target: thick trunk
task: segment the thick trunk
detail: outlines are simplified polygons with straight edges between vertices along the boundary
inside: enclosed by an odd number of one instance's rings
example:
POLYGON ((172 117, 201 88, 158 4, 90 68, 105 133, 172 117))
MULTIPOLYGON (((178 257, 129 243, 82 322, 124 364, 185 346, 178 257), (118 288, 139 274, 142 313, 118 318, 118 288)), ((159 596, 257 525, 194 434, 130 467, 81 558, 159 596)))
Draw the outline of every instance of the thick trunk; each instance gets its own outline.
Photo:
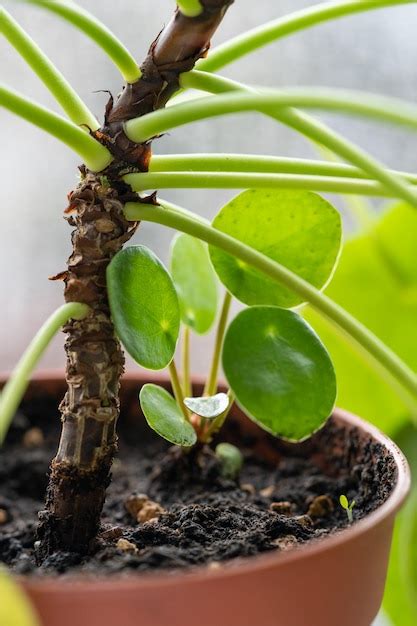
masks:
POLYGON ((150 155, 150 144, 134 144, 124 134, 123 123, 129 119, 142 115, 164 105, 178 86, 179 74, 192 68, 197 60, 207 52, 211 37, 232 0, 203 0, 205 11, 198 18, 186 18, 178 12, 152 45, 143 66, 141 79, 133 85, 126 85, 115 103, 111 99, 107 106, 104 127, 95 134, 98 139, 110 148, 115 159, 106 172, 96 175, 81 168, 82 178, 76 190, 70 194, 66 216, 71 226, 75 227, 72 234, 73 251, 68 261, 68 269, 54 278, 65 281, 65 300, 87 303, 92 309, 91 315, 80 321, 72 321, 65 327, 67 362, 66 376, 68 390, 61 404, 62 432, 58 452, 52 463, 45 510, 40 513, 38 561, 42 561, 57 550, 86 553, 97 532, 117 442, 116 427, 119 410, 119 386, 124 367, 124 357, 111 321, 106 288, 106 269, 112 258, 132 236, 138 225, 124 219, 123 206, 127 200, 140 200, 119 177, 120 170, 147 171, 150 155))

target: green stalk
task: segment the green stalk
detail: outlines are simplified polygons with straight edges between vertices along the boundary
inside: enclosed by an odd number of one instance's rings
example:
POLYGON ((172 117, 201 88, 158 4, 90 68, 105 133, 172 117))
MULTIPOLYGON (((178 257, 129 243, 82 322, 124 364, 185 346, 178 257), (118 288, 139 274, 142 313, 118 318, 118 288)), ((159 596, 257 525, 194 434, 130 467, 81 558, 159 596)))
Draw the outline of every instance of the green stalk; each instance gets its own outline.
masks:
POLYGON ((192 396, 192 390, 190 370, 190 328, 186 325, 184 325, 183 330, 181 350, 182 364, 182 384, 184 396, 188 397, 192 396))
POLYGON ((203 10, 203 6, 201 4, 199 0, 177 0, 177 4, 180 11, 184 16, 189 17, 196 17, 201 14, 203 10))
POLYGON ((274 41, 299 31, 310 28, 324 22, 351 14, 393 6, 408 4, 415 4, 415 0, 351 0, 338 2, 332 1, 318 4, 274 20, 239 35, 214 49, 208 58, 199 61, 197 68, 206 71, 215 71, 260 48, 274 41))
POLYGON ((136 191, 142 191, 152 189, 175 188, 228 188, 232 189, 265 188, 304 189, 321 192, 329 192, 347 194, 359 194, 372 196, 397 197, 397 194, 389 190, 384 186, 369 180, 362 180, 346 178, 285 174, 266 174, 243 172, 158 172, 156 173, 137 173, 125 175, 124 179, 136 191))
MULTIPOLYGON (((256 110, 273 114, 277 108, 283 108, 284 117, 287 113, 284 107, 301 106, 341 111, 368 116, 409 126, 417 131, 417 107, 406 104, 396 99, 346 91, 319 89, 304 90, 300 89, 287 89, 285 90, 262 90, 258 92, 228 93, 200 99, 156 111, 139 118, 131 120, 125 124, 126 133, 132 141, 143 142, 170 129, 195 121, 232 113, 256 110)), ((375 162, 362 152, 361 158, 362 166, 376 177, 396 194, 413 205, 417 205, 417 196, 402 179, 392 175, 378 164, 375 172, 375 162)), ((352 151, 352 145, 345 142, 346 146, 352 151)), ((316 131, 322 126, 316 121, 316 131)), ((359 163, 357 149, 355 148, 357 163, 359 163)), ((323 144, 332 149, 328 141, 323 144)), ((320 142, 320 135, 315 138, 320 142)))
POLYGON ((214 351, 209 376, 205 387, 203 395, 210 396, 214 395, 217 391, 218 379, 218 374, 222 349, 224 337, 225 333, 232 300, 231 294, 227 291, 226 291, 217 328, 214 351))
POLYGON ((85 125, 92 131, 98 130, 99 125, 95 117, 61 73, 26 32, 20 26, 5 9, 0 8, 0 31, 42 81, 72 121, 78 125, 85 125))
POLYGON ((219 248, 243 261, 299 295, 322 315, 347 334, 368 352, 408 392, 413 400, 413 404, 417 407, 417 375, 385 344, 362 324, 337 304, 306 281, 285 267, 230 236, 208 225, 197 217, 190 217, 188 212, 181 213, 178 207, 172 210, 168 202, 164 201, 161 206, 132 203, 125 204, 125 213, 128 220, 140 220, 158 223, 189 234, 219 248))
POLYGON ((12 373, 0 396, 0 446, 2 444, 14 415, 22 399, 25 392, 31 375, 39 360, 53 338, 59 331, 63 325, 71 319, 79 320, 84 318, 90 313, 90 308, 84 304, 73 302, 64 305, 57 309, 46 321, 34 337, 12 373))
POLYGON ((140 69, 134 58, 119 39, 102 23, 95 17, 87 11, 70 1, 64 0, 22 0, 27 3, 33 4, 46 9, 56 14, 70 23, 83 32, 99 46, 109 57, 119 70, 124 78, 129 83, 135 83, 140 79, 141 75, 140 69))
MULTIPOLYGON (((414 204, 414 198, 408 188, 399 178, 394 176, 380 163, 364 151, 340 135, 331 130, 327 126, 308 115, 293 108, 287 107, 273 113, 264 111, 267 115, 299 132, 315 142, 324 146, 339 156, 357 166, 366 172, 370 178, 375 179, 385 185, 407 202, 414 204)), ((202 72, 191 72, 182 75, 181 80, 186 87, 194 87, 217 93, 222 93, 230 91, 243 91, 247 93, 255 93, 253 89, 231 80, 215 76, 202 72)))
MULTIPOLYGON (((204 172, 214 171, 225 172, 230 171, 260 173, 282 173, 319 176, 331 176, 361 179, 366 179, 366 174, 358 168, 333 160, 320 161, 311 159, 290 158, 275 156, 245 154, 215 153, 194 153, 188 154, 153 155, 150 161, 149 168, 149 173, 164 172, 185 171, 189 172, 193 171, 204 172)), ((412 183, 417 185, 417 174, 394 170, 389 170, 393 175, 400 176, 412 183)))
POLYGON ((20 117, 44 130, 61 141, 77 153, 90 170, 96 172, 104 170, 111 162, 113 157, 109 151, 84 130, 57 114, 35 103, 12 90, 0 84, 0 105, 20 117))
POLYGON ((186 407, 184 403, 184 397, 177 369, 175 363, 174 358, 168 366, 170 375, 171 383, 174 394, 176 401, 186 420, 190 421, 189 415, 186 407))

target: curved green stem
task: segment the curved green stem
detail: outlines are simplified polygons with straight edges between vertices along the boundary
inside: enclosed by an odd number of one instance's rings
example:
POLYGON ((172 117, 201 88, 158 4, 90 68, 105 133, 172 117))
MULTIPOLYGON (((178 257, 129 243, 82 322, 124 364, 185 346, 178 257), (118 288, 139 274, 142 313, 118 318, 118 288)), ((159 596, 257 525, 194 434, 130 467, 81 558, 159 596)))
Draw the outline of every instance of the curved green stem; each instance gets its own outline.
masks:
POLYGON ((111 162, 113 157, 107 149, 82 129, 59 115, 35 103, 10 89, 0 85, 0 105, 20 117, 44 130, 64 143, 77 153, 81 157, 88 168, 93 171, 98 172, 106 168, 111 162))
POLYGON ((290 174, 268 174, 244 172, 158 172, 156 173, 138 173, 125 175, 124 180, 136 191, 142 191, 152 189, 175 188, 228 188, 232 189, 267 188, 304 189, 321 192, 351 194, 359 194, 372 196, 397 197, 396 193, 391 192, 384 186, 369 180, 331 177, 290 174))
POLYGON ((207 59, 200 60, 197 67, 205 71, 215 71, 260 48, 278 39, 327 21, 351 14, 405 4, 415 4, 415 0, 350 0, 339 2, 333 1, 315 5, 269 22, 239 35, 214 49, 207 59))
MULTIPOLYGON (((403 181, 389 172, 384 166, 364 151, 340 135, 331 130, 327 126, 308 115, 291 107, 285 107, 276 112, 262 111, 270 117, 294 129, 315 142, 324 146, 345 160, 357 166, 367 173, 370 178, 375 179, 384 184, 405 201, 414 204, 414 197, 411 191, 403 181)), ((190 72, 182 75, 181 80, 186 87, 190 86, 216 93, 222 93, 230 91, 241 91, 252 94, 256 93, 252 89, 234 81, 202 72, 190 72)))
MULTIPOLYGON (((302 114, 285 109, 294 105, 341 111, 392 121, 410 126, 417 131, 417 107, 393 98, 380 97, 365 93, 324 89, 284 89, 282 90, 264 90, 257 92, 228 93, 200 99, 159 110, 129 121, 125 125, 126 133, 131 141, 143 142, 170 129, 197 121, 231 113, 239 113, 243 111, 259 111, 269 114, 281 108, 280 117, 284 119, 289 113, 291 125, 299 124, 303 128, 302 114), (300 119, 294 120, 294 114, 300 119)), ((402 179, 392 175, 369 156, 359 152, 353 145, 343 140, 344 149, 353 155, 358 166, 360 161, 365 169, 407 202, 417 206, 417 196, 402 179)), ((320 132, 326 127, 316 121, 313 130, 310 121, 308 125, 309 137, 321 142, 320 132)), ((329 140, 324 144, 333 150, 329 140)), ((336 143, 340 145, 340 138, 336 143)))
POLYGON ((168 366, 170 375, 171 383, 174 394, 176 401, 186 420, 190 421, 189 415, 186 407, 184 403, 184 397, 177 369, 175 363, 174 358, 168 366))
POLYGON ((226 291, 217 328, 212 362, 209 375, 204 391, 204 395, 211 396, 217 392, 218 376, 222 347, 232 300, 231 294, 227 291, 226 291))
POLYGON ((4 8, 0 8, 0 31, 42 81, 72 121, 78 125, 85 125, 93 131, 98 129, 99 125, 95 117, 61 73, 30 37, 4 8))
POLYGON ((190 217, 188 212, 181 213, 178 207, 171 211, 169 203, 165 201, 160 206, 132 203, 125 204, 125 213, 128 220, 141 220, 153 222, 187 233, 221 249, 250 265, 298 294, 322 315, 327 318, 361 346, 400 383, 413 399, 413 403, 417 406, 417 375, 385 344, 362 324, 340 306, 303 279, 285 267, 230 236, 208 225, 197 217, 190 217))
MULTIPOLYGON (((343 177, 355 179, 366 179, 366 174, 360 169, 335 160, 318 161, 319 160, 248 154, 214 153, 192 153, 186 154, 152 155, 149 165, 149 173, 184 171, 208 172, 212 171, 225 172, 233 171, 240 172, 265 173, 281 173, 333 177, 343 177)), ((412 183, 417 185, 417 174, 394 170, 389 170, 393 175, 400 176, 412 183)), ((331 154, 327 149, 327 154, 331 154)))
POLYGON ((39 360, 53 338, 59 331, 63 325, 71 319, 83 319, 89 314, 90 309, 87 305, 73 302, 63 305, 52 314, 43 325, 32 340, 10 377, 0 396, 0 446, 2 444, 14 415, 22 399, 28 384, 31 375, 39 360))
POLYGON ((95 17, 87 11, 68 0, 21 0, 27 3, 36 5, 52 12, 69 22, 83 32, 99 46, 109 57, 120 71, 125 80, 129 83, 135 83, 141 76, 141 72, 134 58, 120 40, 102 23, 95 17))
POLYGON ((201 4, 199 0, 177 0, 177 4, 179 9, 181 13, 187 17, 196 17, 201 14, 203 10, 203 6, 201 4))
POLYGON ((192 390, 190 370, 190 328, 186 325, 184 325, 183 329, 181 350, 182 364, 182 384, 184 396, 188 397, 192 396, 192 390))

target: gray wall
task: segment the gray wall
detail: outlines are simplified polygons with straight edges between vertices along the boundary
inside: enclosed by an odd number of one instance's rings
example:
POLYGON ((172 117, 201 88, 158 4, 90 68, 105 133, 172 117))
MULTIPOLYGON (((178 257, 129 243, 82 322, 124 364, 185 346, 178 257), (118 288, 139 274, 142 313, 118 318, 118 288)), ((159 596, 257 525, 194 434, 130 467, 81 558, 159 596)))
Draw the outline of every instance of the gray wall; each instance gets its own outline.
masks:
MULTIPOLYGON (((1 144, 0 226, 1 276, 0 370, 9 369, 14 364, 35 330, 52 310, 62 302, 62 284, 48 282, 47 277, 63 269, 69 250, 69 228, 62 218, 66 192, 75 185, 78 159, 59 143, 28 124, 0 110, 1 144)), ((417 95, 417 6, 399 7, 347 18, 315 28, 279 42, 228 68, 224 73, 239 80, 266 85, 318 85, 359 88, 415 100, 417 95)), ((103 111, 105 95, 92 93, 100 89, 109 89, 116 93, 121 86, 117 71, 96 46, 70 27, 43 11, 5 1, 6 5, 56 63, 95 112, 103 111)), ((311 147, 300 138, 270 121, 254 115, 215 120, 179 130, 154 145, 157 152, 210 151, 248 152, 312 157, 311 147)), ((171 0, 127 0, 94 2, 85 0, 81 4, 93 11, 123 39, 139 60, 144 56, 148 45, 170 14, 173 4, 171 0)), ((326 120, 391 166, 417 171, 416 137, 409 132, 394 130, 337 116, 325 116, 326 120)), ((236 0, 216 38, 215 43, 274 17, 313 4, 302 0, 257 0, 236 0)), ((43 87, 5 42, 0 41, 1 80, 53 109, 55 105, 43 87)), ((227 191, 165 191, 164 196, 210 217, 233 192, 227 191)), ((155 226, 144 225, 135 238, 150 246, 166 261, 171 233, 155 226)), ((48 367, 63 366, 62 337, 58 337, 42 361, 48 367)), ((205 370, 207 338, 195 346, 195 371, 205 370)))

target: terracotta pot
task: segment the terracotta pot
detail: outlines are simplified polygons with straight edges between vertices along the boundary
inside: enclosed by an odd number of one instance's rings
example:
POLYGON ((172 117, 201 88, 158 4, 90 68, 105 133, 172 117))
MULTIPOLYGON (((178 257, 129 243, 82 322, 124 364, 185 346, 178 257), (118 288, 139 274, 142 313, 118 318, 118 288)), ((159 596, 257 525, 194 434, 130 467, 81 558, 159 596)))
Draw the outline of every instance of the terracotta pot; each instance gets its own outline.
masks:
MULTIPOLYGON (((380 443, 395 460, 397 481, 392 493, 384 504, 361 521, 325 539, 285 553, 270 553, 229 563, 217 570, 199 569, 189 573, 135 574, 118 578, 66 580, 56 578, 20 581, 38 611, 42 626, 193 626, 319 626, 370 626, 379 609, 383 594, 394 519, 406 496, 410 485, 410 474, 406 460, 395 444, 371 425, 344 411, 336 410, 334 420, 350 429, 358 428, 364 438, 371 438, 380 443)), ((59 397, 64 389, 63 378, 55 374, 38 377, 30 386, 28 394, 47 391, 59 397)), ((256 444, 262 446, 269 437, 237 411, 237 418, 243 431, 255 435, 256 444)), ((142 377, 131 375, 126 377, 123 388, 125 397, 136 396, 142 377)))

